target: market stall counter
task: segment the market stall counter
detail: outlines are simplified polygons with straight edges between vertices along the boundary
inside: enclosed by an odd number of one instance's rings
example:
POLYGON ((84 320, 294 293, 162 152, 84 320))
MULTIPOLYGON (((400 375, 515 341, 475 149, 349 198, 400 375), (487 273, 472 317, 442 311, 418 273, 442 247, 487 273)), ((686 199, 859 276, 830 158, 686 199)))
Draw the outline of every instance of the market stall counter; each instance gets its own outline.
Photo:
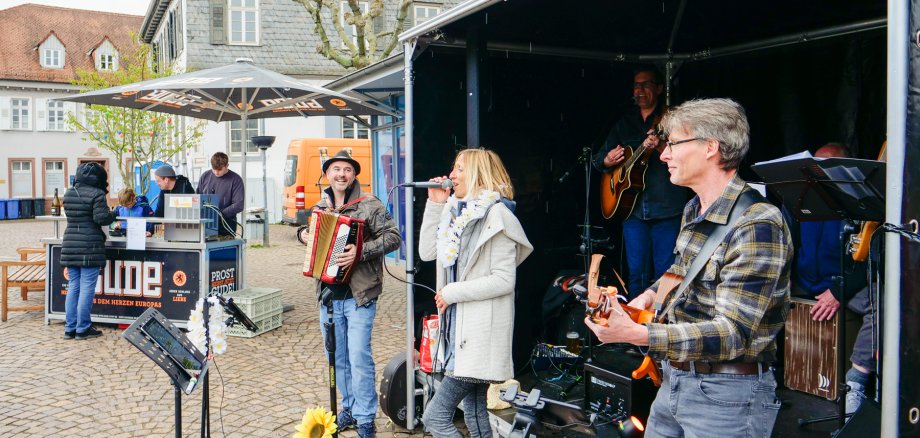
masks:
MULTIPOLYGON (((243 288, 243 239, 220 240, 206 234, 206 225, 212 219, 174 219, 146 218, 147 222, 162 224, 168 230, 154 235, 177 236, 167 228, 182 228, 181 241, 171 241, 158 236, 143 239, 142 249, 138 248, 138 238, 129 245, 129 237, 109 236, 106 242, 107 261, 97 283, 91 316, 93 322, 130 324, 149 307, 154 307, 178 326, 185 328, 190 313, 199 298, 211 293, 221 294, 243 288)), ((62 239, 59 233, 58 221, 66 221, 66 216, 41 216, 37 219, 55 221, 55 237, 42 239, 46 250, 46 287, 45 324, 53 319, 64 320, 68 279, 66 268, 60 265, 62 239)))

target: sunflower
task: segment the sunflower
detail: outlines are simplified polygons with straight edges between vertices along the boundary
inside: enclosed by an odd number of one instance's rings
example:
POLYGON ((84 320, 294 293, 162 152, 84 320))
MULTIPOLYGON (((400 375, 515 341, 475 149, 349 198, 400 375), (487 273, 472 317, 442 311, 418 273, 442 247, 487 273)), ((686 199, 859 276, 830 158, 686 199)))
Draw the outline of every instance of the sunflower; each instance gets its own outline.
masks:
POLYGON ((334 415, 320 407, 307 409, 300 424, 295 427, 297 431, 292 438, 326 438, 330 437, 336 432, 337 428, 334 415))

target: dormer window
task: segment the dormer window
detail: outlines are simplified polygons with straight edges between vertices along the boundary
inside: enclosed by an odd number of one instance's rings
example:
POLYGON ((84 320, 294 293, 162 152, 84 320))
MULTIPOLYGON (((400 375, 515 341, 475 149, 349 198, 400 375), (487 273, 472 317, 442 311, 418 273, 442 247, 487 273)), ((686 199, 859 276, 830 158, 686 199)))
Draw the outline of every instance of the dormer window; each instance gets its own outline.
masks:
POLYGON ((107 38, 93 51, 94 60, 97 70, 102 71, 114 71, 118 69, 118 54, 116 49, 107 38))
POLYGON ((65 51, 64 46, 53 33, 39 46, 40 60, 41 66, 45 68, 63 68, 65 63, 65 51))

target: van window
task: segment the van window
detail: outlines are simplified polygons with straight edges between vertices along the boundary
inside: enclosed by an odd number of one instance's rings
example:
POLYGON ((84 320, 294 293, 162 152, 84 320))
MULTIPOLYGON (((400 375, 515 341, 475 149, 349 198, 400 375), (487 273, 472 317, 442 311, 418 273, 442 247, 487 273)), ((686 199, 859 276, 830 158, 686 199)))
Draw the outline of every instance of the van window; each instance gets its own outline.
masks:
POLYGON ((284 172, 285 182, 285 186, 289 187, 294 185, 296 182, 296 173, 298 156, 294 155, 288 155, 285 164, 284 172))

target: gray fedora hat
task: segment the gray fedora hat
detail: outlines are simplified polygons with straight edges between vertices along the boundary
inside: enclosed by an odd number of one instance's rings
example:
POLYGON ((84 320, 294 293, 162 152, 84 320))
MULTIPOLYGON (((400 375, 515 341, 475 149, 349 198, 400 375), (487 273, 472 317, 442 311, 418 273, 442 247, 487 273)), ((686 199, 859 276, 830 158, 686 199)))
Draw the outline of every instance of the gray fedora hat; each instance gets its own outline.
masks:
POLYGON ((340 161, 344 161, 350 163, 354 167, 355 171, 355 175, 360 174, 361 168, 359 163, 351 157, 351 156, 347 151, 343 149, 336 154, 332 157, 326 160, 323 164, 322 168, 324 173, 326 173, 327 169, 333 162, 340 161))

